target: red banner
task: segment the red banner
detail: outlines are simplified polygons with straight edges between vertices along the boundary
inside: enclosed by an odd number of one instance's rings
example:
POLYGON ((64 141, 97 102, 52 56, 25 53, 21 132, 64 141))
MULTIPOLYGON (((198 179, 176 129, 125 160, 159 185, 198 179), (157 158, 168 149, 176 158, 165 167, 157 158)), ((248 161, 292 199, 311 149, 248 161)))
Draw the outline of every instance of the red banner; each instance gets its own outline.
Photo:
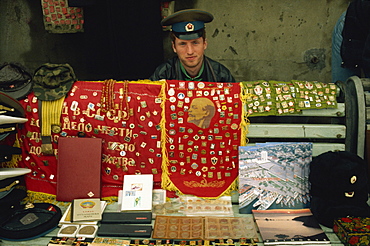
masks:
POLYGON ((236 189, 236 181, 238 174, 238 148, 246 136, 242 136, 242 104, 240 98, 240 83, 232 83, 190 82, 180 81, 167 81, 165 112, 167 137, 166 144, 166 155, 164 159, 162 182, 162 188, 178 191, 184 194, 190 194, 200 197, 218 197, 236 189))
MULTIPOLYGON (((63 137, 94 137, 103 139, 102 180, 102 197, 117 196, 118 190, 122 189, 124 174, 154 174, 155 183, 161 181, 162 148, 161 143, 162 126, 160 126, 162 117, 162 108, 164 101, 162 89, 164 82, 153 82, 144 80, 131 82, 96 82, 76 81, 64 101, 60 118, 60 129, 52 128, 51 137, 54 155, 44 155, 42 151, 41 130, 42 123, 39 114, 43 104, 32 93, 21 102, 26 110, 26 116, 29 120, 18 133, 22 150, 22 161, 18 166, 30 168, 32 172, 26 176, 28 191, 56 195, 57 175, 58 138, 63 137)), ((73 168, 69 174, 74 175, 73 168)))

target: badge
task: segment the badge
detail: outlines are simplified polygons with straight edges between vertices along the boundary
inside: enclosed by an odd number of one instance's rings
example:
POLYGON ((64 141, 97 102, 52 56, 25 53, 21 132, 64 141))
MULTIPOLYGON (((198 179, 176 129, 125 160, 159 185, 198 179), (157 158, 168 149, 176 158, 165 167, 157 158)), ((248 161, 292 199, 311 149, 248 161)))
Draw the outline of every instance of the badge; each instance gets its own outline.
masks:
POLYGON ((179 97, 177 98, 181 100, 185 98, 185 94, 181 92, 182 93, 178 93, 177 97, 179 97))
POLYGON ((186 23, 185 30, 188 32, 194 31, 194 25, 192 23, 188 23, 187 25, 186 23))
POLYGON ((198 88, 203 89, 205 86, 206 85, 202 82, 200 82, 197 84, 198 88))
POLYGON ((175 95, 175 90, 172 88, 170 88, 167 93, 168 93, 169 96, 171 96, 175 95))

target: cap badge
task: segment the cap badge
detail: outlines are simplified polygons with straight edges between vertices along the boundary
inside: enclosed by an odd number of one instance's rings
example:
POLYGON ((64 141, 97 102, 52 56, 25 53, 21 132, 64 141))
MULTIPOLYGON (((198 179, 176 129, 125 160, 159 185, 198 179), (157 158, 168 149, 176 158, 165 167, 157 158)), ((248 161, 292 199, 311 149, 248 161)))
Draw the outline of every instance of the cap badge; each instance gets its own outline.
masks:
POLYGON ((194 31, 194 25, 192 23, 188 23, 187 25, 186 23, 185 30, 188 32, 194 31))

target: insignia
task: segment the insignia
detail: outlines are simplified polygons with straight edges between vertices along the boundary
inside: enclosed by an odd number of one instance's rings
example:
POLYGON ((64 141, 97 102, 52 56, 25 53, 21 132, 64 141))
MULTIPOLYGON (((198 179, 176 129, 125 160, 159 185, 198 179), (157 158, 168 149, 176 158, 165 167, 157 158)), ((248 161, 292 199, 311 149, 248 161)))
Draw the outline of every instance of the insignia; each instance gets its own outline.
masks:
POLYGON ((205 86, 206 85, 202 82, 200 82, 197 84, 198 88, 203 89, 205 86))
POLYGON ((217 164, 218 160, 218 158, 216 157, 212 157, 211 160, 212 164, 215 165, 217 164))
POLYGON ((175 95, 175 90, 172 88, 171 87, 168 91, 168 95, 171 96, 175 95))
POLYGON ((61 132, 61 127, 57 125, 52 125, 51 128, 52 132, 57 134, 61 132))
POLYGON ((185 25, 185 30, 188 32, 194 31, 194 25, 191 23, 189 23, 185 25))
POLYGON ((180 99, 184 99, 185 98, 185 94, 181 92, 182 93, 178 93, 177 97, 180 99))
POLYGON ((195 87, 194 82, 189 82, 188 84, 188 88, 189 90, 193 90, 195 87))
POLYGON ((78 102, 77 101, 73 101, 71 107, 69 108, 73 111, 77 111, 76 110, 78 106, 78 102))

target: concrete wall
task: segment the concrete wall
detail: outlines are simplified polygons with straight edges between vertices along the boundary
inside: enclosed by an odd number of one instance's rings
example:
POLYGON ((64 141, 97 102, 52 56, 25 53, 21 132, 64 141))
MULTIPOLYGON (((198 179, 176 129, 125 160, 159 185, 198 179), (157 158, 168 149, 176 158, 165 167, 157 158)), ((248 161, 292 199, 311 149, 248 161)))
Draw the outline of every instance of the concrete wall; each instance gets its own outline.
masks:
MULTIPOLYGON (((272 80, 317 80, 325 82, 331 81, 331 36, 333 28, 338 18, 348 6, 349 0, 225 0, 177 0, 174 5, 176 10, 187 8, 197 8, 206 10, 212 13, 215 17, 213 22, 207 25, 208 48, 205 53, 210 57, 225 64, 231 71, 238 81, 265 79, 272 80)), ((78 51, 79 47, 75 45, 62 34, 47 40, 47 44, 43 43, 42 37, 46 35, 43 29, 41 8, 37 8, 30 4, 31 0, 0 0, 0 62, 11 61, 18 61, 32 69, 43 63, 53 60, 62 60, 80 63, 78 51)), ((173 54, 169 42, 164 33, 165 59, 173 54)), ((84 70, 83 64, 79 64, 77 69, 84 70)), ((79 74, 83 74, 83 71, 75 71, 79 74)))

